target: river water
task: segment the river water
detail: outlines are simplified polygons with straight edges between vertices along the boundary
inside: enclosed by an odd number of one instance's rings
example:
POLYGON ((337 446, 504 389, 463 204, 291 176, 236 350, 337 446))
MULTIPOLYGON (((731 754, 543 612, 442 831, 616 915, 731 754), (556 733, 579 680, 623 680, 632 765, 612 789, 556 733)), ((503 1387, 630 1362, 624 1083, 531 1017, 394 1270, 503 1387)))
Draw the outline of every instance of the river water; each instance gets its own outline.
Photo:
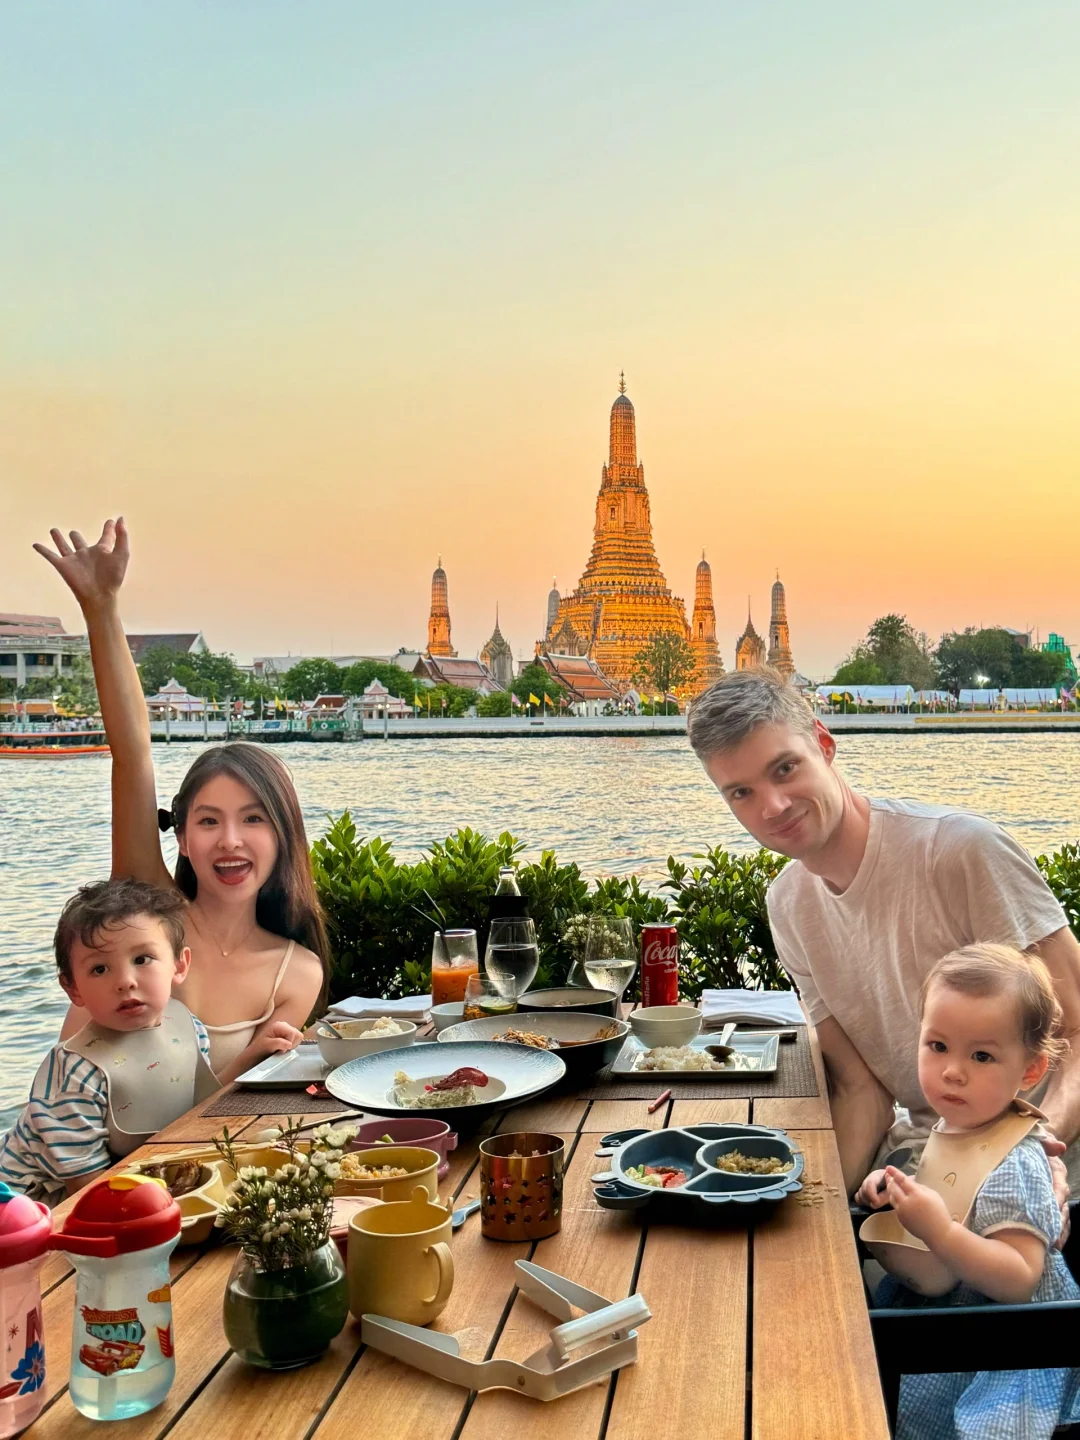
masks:
MULTIPOLYGON (((465 824, 492 836, 508 829, 525 842, 528 857, 549 848, 590 874, 633 873, 658 881, 669 853, 687 859, 708 844, 753 848, 705 777, 684 738, 531 738, 369 742, 350 746, 298 743, 278 751, 293 772, 311 839, 324 831, 328 815, 350 809, 360 833, 390 839, 401 858, 413 858, 430 842, 465 824)), ((38 1061, 56 1036, 66 1003, 56 981, 50 941, 62 905, 80 884, 109 874, 109 760, 91 757, 58 762, 0 761, 0 1045, 0 1127, 9 1123, 23 1101, 38 1061)), ((1080 766, 1080 740, 1069 735, 839 735, 839 762, 856 787, 869 793, 952 804, 981 812, 1005 826, 1035 854, 1080 837, 1075 776, 1080 766)), ((177 744, 153 750, 161 804, 167 804, 201 745, 177 744)))

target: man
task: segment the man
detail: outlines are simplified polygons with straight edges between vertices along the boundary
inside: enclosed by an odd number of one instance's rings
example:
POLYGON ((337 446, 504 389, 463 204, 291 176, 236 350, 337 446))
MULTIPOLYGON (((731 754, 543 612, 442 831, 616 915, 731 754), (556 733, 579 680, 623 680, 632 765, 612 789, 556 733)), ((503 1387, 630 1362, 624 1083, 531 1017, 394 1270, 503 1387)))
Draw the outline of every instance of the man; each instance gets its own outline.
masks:
MULTIPOLYGON (((779 958, 795 984, 818 1036, 828 1074, 832 1114, 847 1190, 852 1194, 884 1155, 900 1144, 919 1150, 933 1119, 917 1082, 918 993, 927 970, 947 952, 976 941, 1004 942, 1040 956, 1051 971, 1068 1039, 1080 1032, 1080 945, 1067 926, 1065 915, 1030 857, 1005 831, 985 818, 947 807, 869 798, 854 791, 835 767, 835 740, 794 689, 769 670, 744 670, 728 675, 696 699, 689 716, 689 741, 736 818, 762 846, 793 858, 768 891, 768 913, 779 958), (897 1125, 894 1101, 909 1111, 910 1125, 897 1125)), ((1080 1057, 1074 1051, 1057 1067, 1039 1098, 1058 1143, 1047 1142, 1048 1154, 1067 1154, 1074 1181, 1080 1174, 1080 1057)), ((1065 1166, 1052 1158, 1056 1189, 1065 1197, 1065 1166)))

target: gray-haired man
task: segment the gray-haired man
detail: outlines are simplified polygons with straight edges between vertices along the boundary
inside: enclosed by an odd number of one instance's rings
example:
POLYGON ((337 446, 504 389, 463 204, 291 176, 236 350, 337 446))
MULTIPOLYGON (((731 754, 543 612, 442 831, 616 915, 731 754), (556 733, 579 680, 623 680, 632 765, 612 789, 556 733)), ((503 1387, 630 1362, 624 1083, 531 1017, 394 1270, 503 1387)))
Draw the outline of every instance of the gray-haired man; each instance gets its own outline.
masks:
MULTIPOLYGON (((772 671, 746 670, 727 675, 696 700, 689 716, 689 741, 738 821, 763 846, 793 858, 769 890, 769 919, 781 962, 795 983, 820 1042, 828 1074, 833 1121, 849 1194, 868 1176, 876 1157, 899 1143, 925 1136, 934 1119, 918 1086, 917 1065, 919 991, 933 963, 957 947, 980 940, 1005 943, 1039 954, 1051 972, 1069 1036, 1080 1033, 1080 945, 1067 926, 1066 917, 1030 857, 1005 831, 985 818, 947 807, 869 798, 854 791, 834 766, 835 740, 794 690, 772 671), (894 1101, 908 1110, 911 1124, 902 1131, 895 1127, 894 1101)), ((1080 1059, 1073 1053, 1055 1070, 1041 1102, 1055 1134, 1070 1148, 1080 1132, 1080 1059)), ((1054 1160, 1056 1186, 1064 1195, 1064 1166, 1054 1160)))

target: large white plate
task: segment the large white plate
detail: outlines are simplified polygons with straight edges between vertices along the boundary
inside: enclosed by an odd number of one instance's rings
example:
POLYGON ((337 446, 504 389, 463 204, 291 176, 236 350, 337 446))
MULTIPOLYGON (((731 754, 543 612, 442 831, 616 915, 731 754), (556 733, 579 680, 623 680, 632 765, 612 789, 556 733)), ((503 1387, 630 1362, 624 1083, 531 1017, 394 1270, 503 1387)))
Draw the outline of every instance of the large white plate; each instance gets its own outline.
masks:
MULTIPOLYGON (((611 1066, 610 1074, 643 1076, 661 1081, 667 1076, 683 1076, 702 1081, 742 1079, 751 1079, 775 1074, 778 1062, 779 1040, 775 1034, 756 1036, 749 1032, 741 1034, 736 1032, 729 1042, 734 1049, 755 1059, 758 1063, 751 1069, 733 1067, 720 1070, 640 1070, 639 1065, 642 1056, 650 1048, 633 1035, 629 1035, 618 1057, 611 1066)), ((701 1034, 691 1042, 692 1049, 701 1050, 707 1045, 717 1043, 717 1035, 701 1034)))
POLYGON ((304 1042, 288 1053, 271 1055, 238 1077, 235 1084, 252 1088, 270 1088, 303 1087, 324 1082, 332 1067, 324 1061, 316 1044, 304 1042))
POLYGON ((386 1114, 430 1114, 441 1117, 450 1113, 481 1112, 530 1098, 550 1088, 565 1075, 566 1066, 557 1054, 496 1042, 450 1042, 380 1052, 357 1059, 335 1069, 326 1077, 326 1088, 337 1098, 356 1108, 386 1114), (403 1069, 413 1081, 430 1083, 466 1066, 479 1069, 490 1077, 489 1097, 478 1087, 476 1103, 457 1111, 412 1109, 398 1106, 391 1097, 395 1073, 403 1069))

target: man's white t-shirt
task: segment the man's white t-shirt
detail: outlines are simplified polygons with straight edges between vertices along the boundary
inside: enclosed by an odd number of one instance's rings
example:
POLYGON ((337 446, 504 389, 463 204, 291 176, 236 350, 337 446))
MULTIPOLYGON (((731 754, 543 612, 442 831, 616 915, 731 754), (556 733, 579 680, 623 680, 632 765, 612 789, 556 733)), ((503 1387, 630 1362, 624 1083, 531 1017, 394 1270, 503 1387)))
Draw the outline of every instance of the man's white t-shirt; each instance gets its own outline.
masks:
POLYGON ((769 920, 780 961, 797 986, 813 1025, 832 1015, 842 1027, 870 1069, 900 1105, 909 1110, 914 1129, 925 1132, 937 1117, 926 1105, 918 1080, 919 995, 923 980, 936 961, 955 949, 976 941, 1006 943, 1025 950, 1068 925, 1065 915, 1028 853, 1000 827, 982 816, 917 802, 872 799, 867 849, 852 884, 839 895, 797 861, 785 866, 768 891, 769 920))

